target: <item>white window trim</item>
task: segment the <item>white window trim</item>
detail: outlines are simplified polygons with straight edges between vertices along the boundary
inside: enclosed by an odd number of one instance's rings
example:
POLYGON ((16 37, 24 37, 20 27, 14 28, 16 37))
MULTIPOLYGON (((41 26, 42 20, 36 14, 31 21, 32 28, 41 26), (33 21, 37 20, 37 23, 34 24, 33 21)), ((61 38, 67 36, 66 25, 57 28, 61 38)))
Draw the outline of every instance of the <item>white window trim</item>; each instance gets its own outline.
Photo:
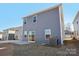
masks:
MULTIPOLYGON (((29 39, 29 35, 33 35, 31 34, 29 34, 29 32, 32 32, 30 33, 34 32, 34 36, 35 34, 36 36, 36 32, 34 31, 30 31, 28 32, 28 42, 36 42, 34 41, 30 41, 29 39)), ((36 38, 36 37, 35 35, 35 40, 36 38)))
POLYGON ((24 31, 24 35, 28 35, 27 31, 24 31))
POLYGON ((51 34, 51 29, 45 29, 45 35, 49 34, 50 36, 51 34))
POLYGON ((51 29, 46 29, 44 30, 45 36, 45 40, 47 40, 46 35, 50 35, 51 37, 52 33, 51 29), (46 33, 46 31, 48 32, 50 33, 46 33))

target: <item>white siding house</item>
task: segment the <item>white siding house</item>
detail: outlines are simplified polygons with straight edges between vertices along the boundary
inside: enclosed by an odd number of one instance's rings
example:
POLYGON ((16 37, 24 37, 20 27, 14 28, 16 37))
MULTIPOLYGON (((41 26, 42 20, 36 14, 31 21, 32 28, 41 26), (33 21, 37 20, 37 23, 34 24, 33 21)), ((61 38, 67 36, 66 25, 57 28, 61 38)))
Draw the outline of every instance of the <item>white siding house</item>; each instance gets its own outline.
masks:
POLYGON ((0 40, 3 40, 2 35, 3 37, 3 32, 0 32, 0 40))
POLYGON ((79 11, 78 11, 73 22, 74 29, 74 33, 75 39, 76 37, 79 41, 79 11))
POLYGON ((22 38, 22 33, 23 29, 22 31, 22 26, 18 27, 15 27, 3 30, 3 40, 21 40, 22 38))

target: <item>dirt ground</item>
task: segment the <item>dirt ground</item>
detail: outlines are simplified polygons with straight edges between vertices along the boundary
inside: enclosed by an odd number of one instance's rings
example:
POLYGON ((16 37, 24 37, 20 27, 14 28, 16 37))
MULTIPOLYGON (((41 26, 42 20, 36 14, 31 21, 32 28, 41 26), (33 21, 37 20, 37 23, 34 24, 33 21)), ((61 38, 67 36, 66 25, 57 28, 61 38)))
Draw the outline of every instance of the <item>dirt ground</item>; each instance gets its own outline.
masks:
POLYGON ((74 55, 79 56, 79 41, 75 40, 68 40, 63 42, 66 43, 62 46, 49 46, 45 45, 45 46, 35 44, 31 43, 33 44, 24 45, 20 45, 8 43, 4 44, 0 44, 0 56, 76 56, 74 55))

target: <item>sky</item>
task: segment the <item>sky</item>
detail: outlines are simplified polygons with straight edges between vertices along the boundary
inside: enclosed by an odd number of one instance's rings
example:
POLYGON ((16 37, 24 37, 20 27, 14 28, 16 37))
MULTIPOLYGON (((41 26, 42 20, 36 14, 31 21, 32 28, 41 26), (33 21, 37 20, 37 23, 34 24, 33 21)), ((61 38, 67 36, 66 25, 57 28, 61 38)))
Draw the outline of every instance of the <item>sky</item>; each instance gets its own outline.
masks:
MULTIPOLYGON (((21 18, 27 15, 31 14, 38 11, 49 8, 50 7, 52 7, 58 4, 48 3, 33 3, 35 4, 31 3, 0 3, 0 31, 1 31, 8 28, 20 26, 23 24, 23 19, 21 18)), ((72 23, 76 14, 79 9, 79 4, 75 3, 76 4, 63 4, 63 10, 64 18, 64 22, 65 24, 70 23, 71 23, 72 26, 72 23)))

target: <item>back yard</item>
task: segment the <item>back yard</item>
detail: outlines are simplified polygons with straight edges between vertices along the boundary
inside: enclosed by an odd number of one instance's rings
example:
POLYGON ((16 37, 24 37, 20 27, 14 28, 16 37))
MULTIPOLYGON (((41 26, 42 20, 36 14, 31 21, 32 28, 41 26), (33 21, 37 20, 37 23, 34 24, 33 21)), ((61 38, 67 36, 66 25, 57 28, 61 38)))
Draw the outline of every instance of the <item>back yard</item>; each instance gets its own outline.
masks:
POLYGON ((68 55, 66 56, 71 55, 69 56, 74 55, 72 56, 77 55, 79 55, 79 41, 77 40, 65 40, 64 43, 66 43, 62 46, 46 46, 48 45, 44 46, 39 45, 32 43, 33 44, 29 44, 25 45, 27 44, 23 45, 12 44, 10 43, 0 44, 0 55, 3 56, 63 56, 68 55))

